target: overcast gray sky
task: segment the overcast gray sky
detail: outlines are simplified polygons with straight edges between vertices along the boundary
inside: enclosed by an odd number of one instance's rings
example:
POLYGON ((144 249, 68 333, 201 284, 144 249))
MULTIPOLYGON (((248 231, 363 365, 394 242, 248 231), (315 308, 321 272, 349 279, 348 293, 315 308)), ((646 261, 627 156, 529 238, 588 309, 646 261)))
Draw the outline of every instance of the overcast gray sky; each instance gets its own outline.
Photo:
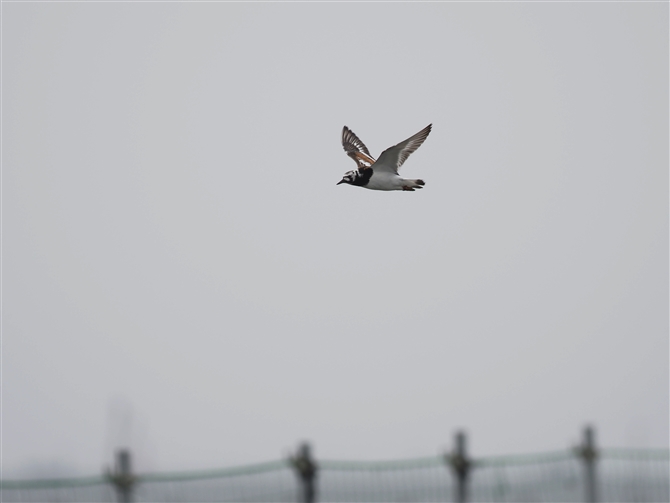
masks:
POLYGON ((45 473, 98 473, 117 446, 131 446, 140 471, 210 468, 279 458, 303 439, 313 441, 317 457, 333 459, 385 459, 432 455, 448 448, 458 427, 469 431, 474 456, 564 449, 577 442, 582 425, 593 423, 603 446, 668 447, 668 3, 241 4, 237 3, 4 3, 2 7, 2 165, 3 225, 2 454, 5 477, 45 473), (403 165, 402 174, 427 181, 422 192, 377 192, 335 183, 354 165, 339 145, 342 125, 352 128, 375 155, 431 123, 435 126, 424 145, 403 165))

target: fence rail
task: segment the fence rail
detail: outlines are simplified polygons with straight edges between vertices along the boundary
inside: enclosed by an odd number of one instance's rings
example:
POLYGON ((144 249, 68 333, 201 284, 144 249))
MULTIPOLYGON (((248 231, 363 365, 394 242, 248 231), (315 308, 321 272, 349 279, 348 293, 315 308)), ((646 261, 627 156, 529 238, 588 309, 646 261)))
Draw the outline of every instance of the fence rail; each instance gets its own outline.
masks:
POLYGON ((115 470, 105 475, 72 479, 0 481, 0 500, 4 502, 123 502, 127 501, 146 502, 162 501, 169 502, 315 502, 429 502, 433 501, 564 502, 594 501, 611 502, 658 502, 670 500, 670 450, 596 449, 592 434, 585 432, 583 445, 571 450, 528 455, 469 458, 465 446, 465 437, 456 438, 454 450, 442 456, 393 461, 364 462, 313 460, 308 447, 304 446, 290 459, 218 470, 134 475, 131 470, 129 453, 119 452, 115 470))

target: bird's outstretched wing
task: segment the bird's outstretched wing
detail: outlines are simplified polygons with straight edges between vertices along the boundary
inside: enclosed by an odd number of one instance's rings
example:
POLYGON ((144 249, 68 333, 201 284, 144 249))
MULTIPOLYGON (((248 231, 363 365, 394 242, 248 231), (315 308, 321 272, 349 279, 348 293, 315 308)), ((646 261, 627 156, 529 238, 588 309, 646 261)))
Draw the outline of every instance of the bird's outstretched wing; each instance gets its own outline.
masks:
POLYGON ((358 167, 364 169, 368 168, 375 163, 375 159, 370 154, 364 143, 346 126, 344 126, 342 132, 342 144, 344 149, 348 156, 352 158, 356 163, 358 167))
POLYGON ((409 156, 419 148, 426 139, 432 128, 432 123, 416 134, 404 141, 383 151, 379 158, 375 164, 375 171, 386 171, 396 173, 409 156))

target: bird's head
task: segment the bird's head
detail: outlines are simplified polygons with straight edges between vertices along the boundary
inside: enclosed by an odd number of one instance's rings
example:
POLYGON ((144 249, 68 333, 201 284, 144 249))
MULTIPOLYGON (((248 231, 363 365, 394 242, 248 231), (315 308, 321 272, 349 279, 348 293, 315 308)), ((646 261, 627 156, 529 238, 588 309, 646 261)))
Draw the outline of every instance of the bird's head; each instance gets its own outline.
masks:
POLYGON ((358 175, 356 171, 349 171, 344 174, 344 175, 341 181, 336 184, 338 185, 344 183, 350 184, 354 184, 354 182, 357 178, 357 174, 358 175))

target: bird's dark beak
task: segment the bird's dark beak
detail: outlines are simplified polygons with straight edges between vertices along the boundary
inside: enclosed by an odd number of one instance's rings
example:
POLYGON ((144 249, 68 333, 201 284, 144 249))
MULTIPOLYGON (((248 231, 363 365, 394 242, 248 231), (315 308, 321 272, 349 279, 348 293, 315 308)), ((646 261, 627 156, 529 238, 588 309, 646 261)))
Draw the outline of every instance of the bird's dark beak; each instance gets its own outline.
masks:
POLYGON ((335 185, 338 185, 346 182, 345 181, 344 179, 340 181, 335 185))

